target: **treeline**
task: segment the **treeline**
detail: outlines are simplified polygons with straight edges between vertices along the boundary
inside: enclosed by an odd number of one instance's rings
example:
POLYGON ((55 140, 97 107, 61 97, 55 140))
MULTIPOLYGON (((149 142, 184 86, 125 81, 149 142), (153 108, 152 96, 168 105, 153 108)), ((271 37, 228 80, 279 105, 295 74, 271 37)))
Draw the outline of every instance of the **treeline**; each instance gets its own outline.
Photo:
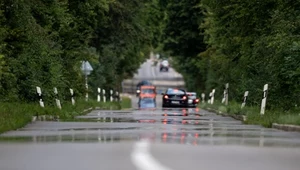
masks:
POLYGON ((263 94, 262 92, 264 84, 269 84, 268 102, 267 106, 271 109, 278 108, 283 108, 286 110, 295 109, 300 103, 300 1, 286 0, 221 0, 160 0, 160 6, 165 14, 163 50, 168 52, 176 59, 178 71, 182 72, 185 78, 188 88, 199 93, 206 92, 207 95, 213 88, 216 88, 216 96, 221 99, 225 83, 230 83, 230 100, 241 102, 243 97, 244 91, 249 91, 248 104, 259 105, 263 94))
POLYGON ((118 89, 123 78, 132 76, 133 74, 148 55, 150 49, 158 40, 160 34, 154 33, 160 30, 154 27, 156 20, 152 19, 151 13, 155 12, 156 8, 156 1, 148 0, 41 0, 0 0, 0 101, 36 101, 36 86, 42 87, 44 100, 49 100, 54 96, 53 89, 55 86, 63 97, 69 97, 69 88, 73 88, 77 97, 82 95, 85 91, 84 77, 80 69, 81 61, 86 60, 92 64, 94 71, 89 77, 90 90, 97 90, 97 87, 112 89, 118 89))

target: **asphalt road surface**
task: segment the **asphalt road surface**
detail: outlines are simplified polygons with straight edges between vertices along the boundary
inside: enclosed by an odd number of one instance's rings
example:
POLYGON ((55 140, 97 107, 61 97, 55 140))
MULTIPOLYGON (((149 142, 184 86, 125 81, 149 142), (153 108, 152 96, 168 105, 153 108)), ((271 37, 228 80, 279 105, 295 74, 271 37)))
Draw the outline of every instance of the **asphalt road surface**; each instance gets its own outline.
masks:
MULTIPOLYGON (((137 98, 132 96, 133 110, 95 110, 84 116, 79 116, 75 120, 67 122, 57 121, 37 121, 29 124, 23 128, 16 131, 11 131, 0 135, 0 170, 118 170, 197 170, 201 169, 214 170, 299 170, 300 164, 300 133, 294 132, 286 132, 274 129, 269 129, 256 125, 245 125, 238 121, 228 117, 224 117, 198 108, 194 109, 177 108, 161 109, 161 102, 156 109, 150 110, 140 110, 136 109, 137 98)), ((162 101, 158 94, 158 103, 162 101)))

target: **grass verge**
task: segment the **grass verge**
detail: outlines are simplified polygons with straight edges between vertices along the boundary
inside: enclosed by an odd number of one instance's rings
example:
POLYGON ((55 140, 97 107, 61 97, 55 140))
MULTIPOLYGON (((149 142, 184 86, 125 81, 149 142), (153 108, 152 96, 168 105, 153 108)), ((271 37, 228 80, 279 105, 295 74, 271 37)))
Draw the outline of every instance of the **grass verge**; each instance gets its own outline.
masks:
POLYGON ((45 106, 45 108, 41 108, 38 103, 0 103, 0 134, 6 131, 15 130, 24 126, 32 120, 32 116, 37 116, 46 115, 55 117, 59 116, 60 119, 72 119, 76 116, 86 114, 88 109, 93 109, 97 108, 102 109, 109 109, 118 110, 123 107, 128 106, 128 101, 119 103, 120 102, 108 102, 104 103, 91 100, 87 102, 83 100, 78 100, 74 107, 71 103, 65 102, 67 103, 62 103, 62 108, 61 110, 54 106, 45 106), (83 111, 86 110, 86 112, 83 111))
POLYGON ((132 103, 131 98, 124 96, 123 95, 121 105, 121 109, 130 109, 132 107, 132 103))
POLYGON ((231 102, 226 106, 218 101, 217 101, 213 103, 215 104, 201 103, 199 106, 200 108, 205 109, 211 109, 219 112, 226 113, 229 115, 236 116, 246 116, 247 118, 244 122, 244 123, 249 124, 255 124, 262 125, 265 127, 272 127, 272 123, 285 124, 296 125, 300 125, 300 111, 299 109, 295 109, 287 112, 288 111, 283 111, 279 109, 270 110, 266 110, 265 114, 264 115, 260 115, 260 107, 258 106, 247 106, 243 108, 241 108, 241 104, 240 104, 236 102, 231 102))

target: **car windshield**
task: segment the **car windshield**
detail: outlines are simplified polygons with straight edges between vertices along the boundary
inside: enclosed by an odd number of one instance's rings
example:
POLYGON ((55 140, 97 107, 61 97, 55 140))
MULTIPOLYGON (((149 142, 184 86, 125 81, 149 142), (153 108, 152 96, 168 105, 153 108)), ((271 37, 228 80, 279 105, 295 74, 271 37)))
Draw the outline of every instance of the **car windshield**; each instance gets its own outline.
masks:
POLYGON ((145 94, 151 94, 155 93, 154 89, 142 89, 141 92, 145 94))
POLYGON ((164 64, 168 64, 168 62, 169 61, 165 60, 161 62, 164 64))
POLYGON ((196 97, 196 93, 191 93, 187 92, 188 97, 189 96, 193 96, 196 97))
POLYGON ((188 98, 192 99, 196 99, 196 93, 188 93, 187 92, 188 98))
POLYGON ((168 89, 167 92, 167 94, 184 94, 186 93, 182 90, 178 89, 168 89))
POLYGON ((138 83, 137 86, 138 87, 144 85, 153 85, 148 81, 142 81, 138 83))
POLYGON ((153 98, 144 98, 140 100, 140 107, 145 108, 151 108, 155 107, 155 102, 153 98))

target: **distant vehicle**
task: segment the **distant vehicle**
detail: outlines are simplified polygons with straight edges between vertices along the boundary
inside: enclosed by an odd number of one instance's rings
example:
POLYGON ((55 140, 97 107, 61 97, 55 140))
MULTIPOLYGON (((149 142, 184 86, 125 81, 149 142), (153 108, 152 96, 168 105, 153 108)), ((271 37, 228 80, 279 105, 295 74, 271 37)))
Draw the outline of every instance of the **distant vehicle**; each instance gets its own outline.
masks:
POLYGON ((155 98, 156 98, 156 87, 152 85, 142 85, 144 86, 140 86, 140 92, 139 96, 142 98, 146 97, 155 98))
POLYGON ((197 98, 197 93, 195 92, 187 92, 188 100, 188 105, 193 107, 197 107, 197 106, 199 102, 199 98, 197 98))
POLYGON ((149 97, 145 97, 143 98, 139 98, 138 106, 140 109, 155 108, 156 108, 156 103, 155 98, 149 97))
POLYGON ((169 61, 167 60, 163 60, 160 64, 160 72, 164 71, 168 72, 169 68, 169 61))
POLYGON ((142 80, 144 81, 141 81, 137 84, 136 89, 136 96, 139 96, 140 92, 141 92, 140 87, 144 85, 152 85, 152 83, 146 80, 142 80))
POLYGON ((186 91, 182 89, 178 89, 168 88, 165 93, 162 93, 163 97, 162 98, 162 107, 168 107, 177 106, 188 107, 188 100, 187 96, 186 91))

